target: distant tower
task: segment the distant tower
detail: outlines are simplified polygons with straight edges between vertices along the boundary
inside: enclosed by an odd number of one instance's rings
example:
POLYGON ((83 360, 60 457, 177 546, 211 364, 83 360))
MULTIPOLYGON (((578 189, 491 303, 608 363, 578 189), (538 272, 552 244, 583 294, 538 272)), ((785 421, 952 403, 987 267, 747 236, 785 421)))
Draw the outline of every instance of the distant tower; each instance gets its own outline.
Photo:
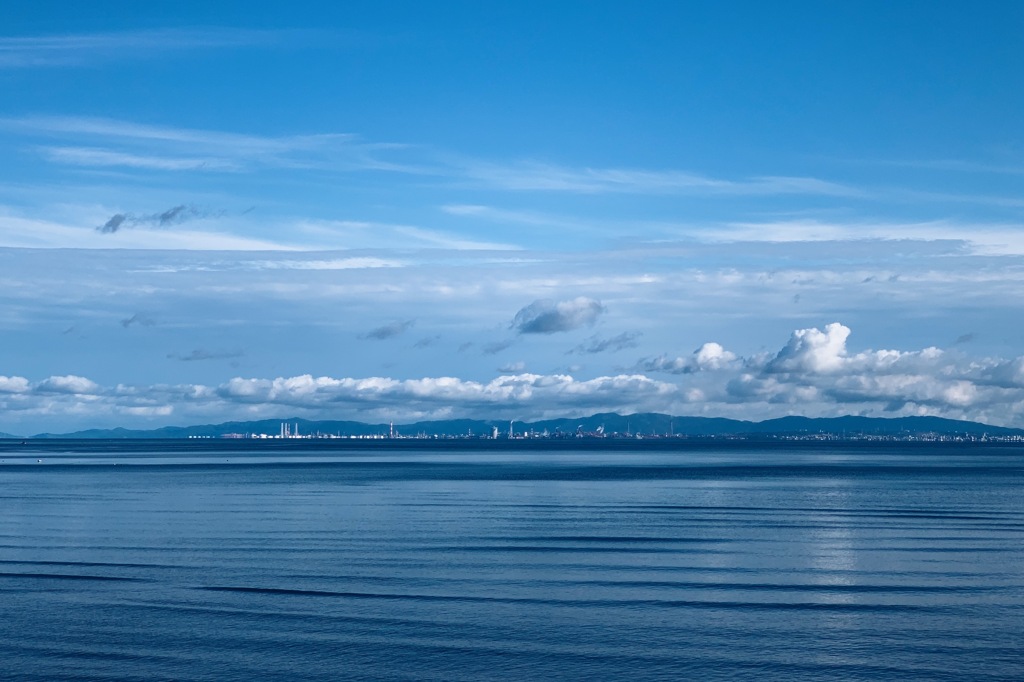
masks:
POLYGON ((499 438, 499 430, 497 426, 493 426, 492 429, 492 439, 496 439, 495 440, 499 438))
POLYGON ((395 436, 393 421, 391 421, 389 425, 389 438, 394 440, 395 436))
POLYGON ((513 427, 514 421, 510 421, 510 424, 508 436, 509 440, 514 438, 514 432, 513 427))

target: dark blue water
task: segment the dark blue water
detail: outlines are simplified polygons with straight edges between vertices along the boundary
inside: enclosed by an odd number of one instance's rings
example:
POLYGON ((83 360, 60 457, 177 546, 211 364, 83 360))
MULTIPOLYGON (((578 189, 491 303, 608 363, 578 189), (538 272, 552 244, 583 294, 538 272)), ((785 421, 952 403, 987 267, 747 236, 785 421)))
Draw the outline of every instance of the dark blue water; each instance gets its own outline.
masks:
POLYGON ((0 678, 21 680, 294 679, 479 680, 597 679, 1024 680, 1024 450, 1005 446, 807 445, 722 446, 676 450, 537 448, 343 448, 329 444, 119 443, 0 444, 0 678))

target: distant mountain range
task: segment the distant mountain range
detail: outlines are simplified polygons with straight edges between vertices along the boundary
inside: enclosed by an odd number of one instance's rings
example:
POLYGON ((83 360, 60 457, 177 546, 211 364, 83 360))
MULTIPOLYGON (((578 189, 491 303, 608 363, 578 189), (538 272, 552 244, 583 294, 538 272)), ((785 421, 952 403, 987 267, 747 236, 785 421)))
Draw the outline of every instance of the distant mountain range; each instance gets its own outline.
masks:
MULTIPOLYGON (((596 433, 600 431, 607 435, 618 434, 696 436, 771 436, 825 434, 842 437, 864 435, 891 436, 909 435, 1024 436, 1024 430, 935 417, 880 418, 852 416, 829 418, 786 417, 758 422, 722 418, 684 417, 653 413, 627 415, 601 413, 574 419, 555 419, 532 422, 515 421, 513 427, 516 433, 528 432, 556 434, 596 433)), ((349 436, 384 436, 390 433, 390 424, 373 424, 351 421, 316 421, 292 418, 163 428, 149 430, 111 429, 94 429, 60 434, 42 433, 31 438, 118 439, 175 439, 193 437, 221 437, 229 434, 246 435, 257 434, 280 435, 282 422, 303 435, 322 434, 349 436)), ((395 433, 402 436, 432 435, 445 436, 490 435, 496 427, 501 436, 508 435, 509 421, 458 419, 420 422, 394 426, 395 433)), ((0 434, 1 438, 19 438, 8 434, 0 434)))

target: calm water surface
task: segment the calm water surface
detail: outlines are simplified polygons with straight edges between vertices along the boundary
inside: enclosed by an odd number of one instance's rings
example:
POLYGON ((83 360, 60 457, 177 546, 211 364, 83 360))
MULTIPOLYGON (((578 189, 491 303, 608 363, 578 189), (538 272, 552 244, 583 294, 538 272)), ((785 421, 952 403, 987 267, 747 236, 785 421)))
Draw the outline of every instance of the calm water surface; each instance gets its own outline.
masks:
POLYGON ((384 679, 389 680, 684 679, 1021 680, 1024 671, 1024 449, 1004 446, 811 445, 716 446, 660 451, 635 446, 594 450, 529 446, 354 449, 330 444, 104 442, 0 443, 0 678, 26 680, 384 679))

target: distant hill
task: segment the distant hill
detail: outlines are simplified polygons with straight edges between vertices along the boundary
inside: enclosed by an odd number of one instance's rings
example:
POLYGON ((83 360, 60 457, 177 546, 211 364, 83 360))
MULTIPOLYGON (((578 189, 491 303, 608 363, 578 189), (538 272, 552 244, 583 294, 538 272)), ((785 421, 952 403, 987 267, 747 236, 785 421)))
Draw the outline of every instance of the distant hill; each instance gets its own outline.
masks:
POLYGON ((0 439, 16 439, 21 438, 21 436, 17 436, 15 435, 2 432, 0 432, 0 439))
MULTIPOLYGON (((517 433, 528 431, 553 434, 595 433, 601 430, 606 434, 701 436, 751 436, 827 434, 837 436, 877 435, 889 436, 935 434, 939 435, 994 436, 1024 436, 1024 430, 935 417, 912 417, 886 418, 847 416, 831 418, 785 417, 757 422, 720 418, 674 416, 656 413, 625 415, 614 413, 599 413, 587 417, 554 419, 531 422, 515 421, 512 426, 517 433)), ((348 436, 386 436, 391 428, 389 424, 373 424, 351 421, 311 420, 292 418, 161 428, 149 430, 111 429, 96 429, 60 434, 42 433, 32 438, 173 439, 195 437, 220 437, 230 434, 246 435, 257 434, 280 435, 282 421, 302 435, 321 434, 348 436)), ((395 432, 401 436, 435 435, 443 436, 490 435, 496 427, 501 436, 508 434, 509 422, 504 420, 481 420, 459 419, 419 422, 394 426, 395 432)))
POLYGON ((823 432, 837 435, 848 434, 890 435, 931 433, 944 434, 958 434, 980 436, 985 434, 1003 436, 1024 434, 1024 430, 994 426, 968 421, 955 420, 936 417, 920 416, 893 418, 875 418, 855 416, 847 416, 832 418, 812 418, 792 416, 758 422, 751 425, 753 433, 810 433, 823 432))
POLYGON ((313 421, 296 418, 285 420, 277 419, 175 427, 165 427, 149 430, 134 430, 122 428, 106 429, 93 429, 61 434, 44 433, 33 436, 35 438, 61 438, 150 439, 169 439, 195 437, 219 437, 229 434, 279 434, 282 422, 287 423, 293 427, 297 424, 301 434, 323 433, 328 434, 361 435, 370 435, 388 432, 388 425, 372 425, 359 422, 343 421, 313 421))

